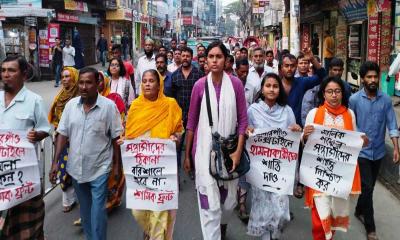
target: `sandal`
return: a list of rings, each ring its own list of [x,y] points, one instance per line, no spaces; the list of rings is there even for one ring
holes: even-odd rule
[[[80,218],[72,223],[74,224],[72,225],[77,226],[81,226],[81,218]]]
[[[303,197],[304,193],[304,191],[303,186],[299,185],[298,186],[297,184],[296,189],[294,193],[294,196],[299,199],[301,199]]]
[[[69,206],[64,206],[63,208],[63,212],[66,213],[70,212],[74,207],[76,204],[76,202],[75,202]]]
[[[247,191],[243,192],[245,191],[242,192],[240,186],[237,190],[238,202],[237,208],[238,212],[238,216],[239,218],[242,222],[247,224],[249,220],[249,215],[247,212],[246,207]]]
[[[379,240],[378,236],[377,236],[376,232],[370,232],[369,234],[368,232],[367,239],[368,240]]]

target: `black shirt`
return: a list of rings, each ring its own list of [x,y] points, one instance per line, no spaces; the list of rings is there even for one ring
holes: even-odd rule
[[[53,48],[53,56],[52,61],[54,65],[62,65],[62,51],[61,46],[59,50],[55,45]]]

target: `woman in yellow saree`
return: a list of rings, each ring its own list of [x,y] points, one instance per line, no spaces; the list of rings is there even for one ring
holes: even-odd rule
[[[78,70],[72,67],[64,67],[61,73],[61,78],[62,88],[55,98],[52,104],[49,112],[48,117],[49,122],[53,125],[55,129],[57,128],[62,114],[65,107],[68,101],[75,97],[79,95],[78,88],[78,77],[79,73]],[[58,174],[60,182],[60,186],[63,192],[62,196],[63,208],[63,212],[67,212],[71,211],[76,202],[74,190],[72,186],[72,182],[70,177],[66,171],[66,167],[68,156],[68,145],[63,151],[58,162],[59,170]]]
[[[141,87],[141,93],[139,97],[133,101],[127,116],[126,129],[126,139],[132,139],[142,137],[170,139],[179,144],[183,129],[182,120],[182,112],[175,99],[166,97],[163,92],[163,82],[160,78],[156,70],[148,70],[143,73]],[[172,239],[173,232],[176,216],[176,210],[157,211],[143,210],[133,210],[133,214],[136,220],[143,230],[145,240],[168,240]]]

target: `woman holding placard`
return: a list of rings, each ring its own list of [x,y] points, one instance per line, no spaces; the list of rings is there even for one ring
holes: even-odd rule
[[[163,82],[159,77],[157,70],[148,70],[143,73],[141,87],[141,93],[139,97],[133,101],[128,113],[126,125],[126,139],[143,138],[153,138],[170,139],[179,144],[183,129],[182,120],[182,112],[175,99],[166,97],[163,92]],[[157,211],[143,210],[132,210],[133,214],[137,222],[142,228],[144,232],[144,239],[155,239],[172,240],[173,230],[176,218],[176,210]]]
[[[249,127],[248,128],[248,134],[252,133],[255,129],[260,129],[272,127],[278,127],[284,129],[290,129],[294,131],[301,131],[301,127],[296,124],[296,120],[293,111],[287,104],[287,99],[282,82],[279,76],[274,73],[268,73],[263,79],[261,83],[261,90],[258,95],[258,100],[249,107],[248,112]],[[283,228],[284,224],[290,221],[289,203],[289,199],[287,195],[280,195],[276,193],[265,191],[252,185],[252,207],[250,215],[250,219],[248,225],[248,234],[254,236],[259,236],[264,240],[275,239],[279,239],[281,233]]]
[[[303,137],[304,143],[314,130],[313,124],[317,124],[338,129],[354,131],[356,128],[356,119],[353,111],[348,108],[348,100],[342,96],[345,91],[344,83],[340,78],[332,77],[328,77],[321,83],[318,95],[320,106],[311,110],[308,114],[306,120]],[[305,203],[307,207],[311,208],[312,224],[312,229],[313,239],[318,240],[333,239],[335,230],[347,231],[349,224],[349,210],[350,198],[346,199],[335,197],[325,193],[322,193],[309,187],[305,187]],[[357,165],[352,186],[351,195],[357,195],[361,193],[361,186],[359,169]],[[368,139],[363,135],[364,145],[367,144]]]

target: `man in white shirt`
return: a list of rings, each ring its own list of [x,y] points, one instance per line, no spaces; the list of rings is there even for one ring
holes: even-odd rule
[[[265,53],[263,49],[259,47],[258,47],[253,50],[253,66],[250,68],[249,73],[247,77],[246,86],[245,86],[251,94],[249,96],[247,100],[249,104],[253,103],[258,92],[261,88],[261,83],[263,78],[267,73],[272,72],[274,72],[269,69],[265,68]]]
[[[143,73],[147,70],[152,69],[157,70],[156,65],[154,50],[154,42],[151,38],[147,38],[145,41],[145,45],[144,49],[145,55],[139,58],[138,63],[136,69],[135,77],[135,81],[136,93],[140,95],[140,90],[141,80]]]
[[[182,60],[181,55],[182,52],[180,48],[178,48],[174,50],[174,61],[170,64],[168,65],[167,70],[171,73],[175,72],[182,64]]]
[[[63,49],[63,66],[65,67],[69,66],[70,67],[74,67],[75,65],[75,59],[74,61],[75,53],[75,48],[71,46],[71,41],[70,39],[66,39],[65,42],[65,46]]]

